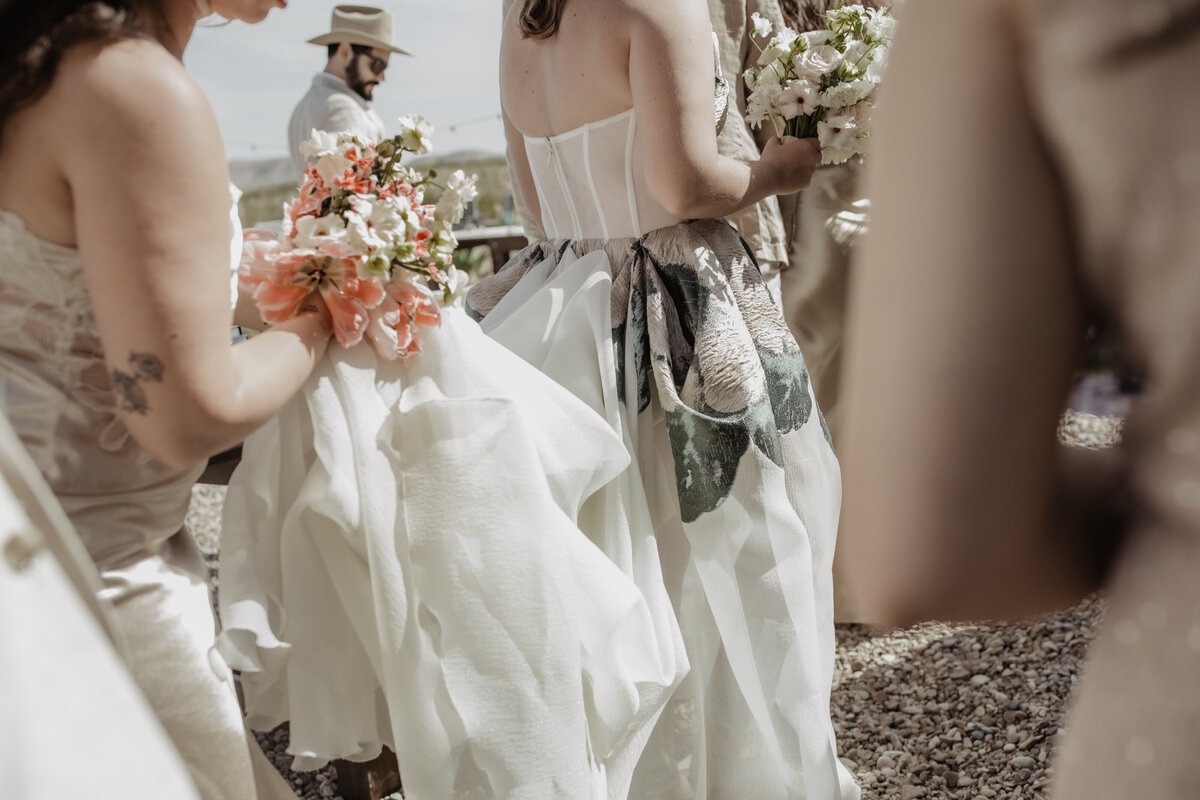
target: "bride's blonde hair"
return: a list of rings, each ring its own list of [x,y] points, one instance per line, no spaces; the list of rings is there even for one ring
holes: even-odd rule
[[[535,38],[550,38],[557,33],[561,20],[563,8],[568,0],[524,0],[519,19],[519,25],[523,36]]]

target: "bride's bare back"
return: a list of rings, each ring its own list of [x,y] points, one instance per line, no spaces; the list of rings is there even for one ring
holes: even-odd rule
[[[565,8],[561,25],[556,35],[548,39],[524,38],[519,28],[520,1],[505,19],[500,58],[501,93],[507,114],[521,133],[537,137],[552,136],[623,111],[634,105],[629,80],[629,12],[625,3],[608,0],[572,0]]]
[[[820,154],[811,140],[770,144],[759,162],[748,163],[718,155],[713,119],[712,29],[705,0],[564,0],[559,30],[548,38],[526,37],[519,26],[523,0],[517,0],[505,18],[500,57],[500,87],[510,154],[522,191],[537,215],[536,194],[525,157],[523,136],[540,137],[556,135],[633,108],[638,118],[636,138],[646,160],[648,185],[664,208],[682,218],[720,217],[772,194],[796,191],[807,185]]]

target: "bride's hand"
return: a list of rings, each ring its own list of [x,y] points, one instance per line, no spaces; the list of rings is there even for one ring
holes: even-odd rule
[[[790,194],[807,187],[821,159],[820,146],[816,138],[799,138],[787,136],[782,138],[772,138],[763,150],[760,160],[768,167],[778,182],[777,194]]]

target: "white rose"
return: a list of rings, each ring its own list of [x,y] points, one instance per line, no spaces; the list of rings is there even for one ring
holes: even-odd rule
[[[797,71],[802,75],[813,79],[817,79],[834,71],[842,64],[843,55],[830,45],[820,45],[811,48],[800,54],[797,60]]]
[[[772,29],[772,25],[770,21],[761,16],[758,12],[754,12],[751,17],[751,20],[756,36],[764,38],[770,36]]]

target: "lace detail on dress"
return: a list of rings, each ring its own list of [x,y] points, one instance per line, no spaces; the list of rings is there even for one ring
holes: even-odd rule
[[[117,402],[104,360],[100,338],[82,276],[78,252],[73,248],[48,242],[33,235],[17,215],[0,210],[0,253],[18,268],[0,271],[0,330],[8,355],[33,375],[58,388],[66,398],[108,419],[99,436],[100,448],[112,452],[123,447],[129,434],[119,417]],[[4,381],[5,411],[11,416],[33,416],[50,420],[58,414],[41,391],[27,394],[13,381]]]

